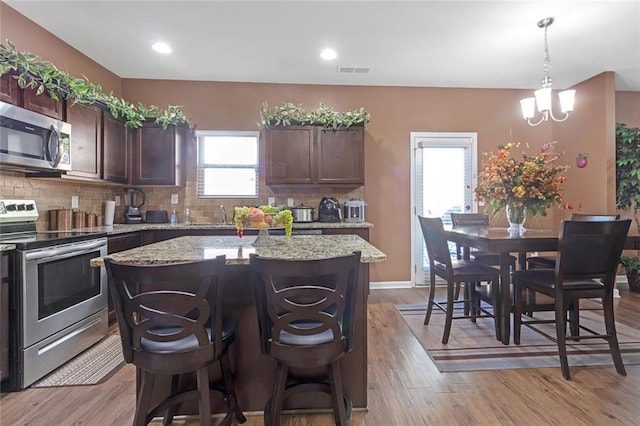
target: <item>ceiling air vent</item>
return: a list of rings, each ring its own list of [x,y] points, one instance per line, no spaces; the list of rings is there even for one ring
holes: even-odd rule
[[[368,73],[371,69],[367,67],[351,66],[338,66],[337,68],[337,72],[340,73]]]

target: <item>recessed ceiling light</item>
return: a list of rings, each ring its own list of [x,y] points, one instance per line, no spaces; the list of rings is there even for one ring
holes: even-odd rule
[[[164,54],[168,54],[172,53],[172,48],[167,44],[163,42],[157,42],[152,45],[153,49],[158,52]]]
[[[323,50],[320,55],[322,59],[327,60],[333,60],[337,58],[337,55],[336,51],[330,48],[327,48]]]

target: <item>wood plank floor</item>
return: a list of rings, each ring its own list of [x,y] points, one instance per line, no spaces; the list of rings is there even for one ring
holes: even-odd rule
[[[393,304],[425,302],[426,289],[404,289],[400,290],[373,290],[369,296],[368,399],[368,412],[354,413],[352,425],[357,426],[421,425],[433,424],[448,425],[601,425],[609,424],[637,425],[640,421],[640,365],[627,366],[627,377],[618,376],[613,367],[572,368],[573,379],[569,382],[563,379],[559,368],[451,373],[440,373],[429,358],[395,309]],[[35,389],[2,395],[0,402],[0,425],[130,425],[134,414],[135,394],[134,368],[128,364],[102,385]],[[630,293],[623,288],[621,298],[616,301],[617,321],[636,328],[640,320],[640,294]],[[287,415],[282,423],[287,426],[322,426],[334,424],[330,414],[317,415]],[[248,426],[262,425],[262,416],[249,414]],[[198,425],[195,419],[178,419],[174,425]]]

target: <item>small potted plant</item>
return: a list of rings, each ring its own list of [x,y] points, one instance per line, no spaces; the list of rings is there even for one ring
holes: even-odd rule
[[[630,291],[636,292],[640,292],[640,257],[636,256],[621,256],[620,260],[620,264],[624,267],[628,281]]]

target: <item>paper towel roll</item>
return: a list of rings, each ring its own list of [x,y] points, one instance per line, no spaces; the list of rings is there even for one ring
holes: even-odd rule
[[[108,199],[105,203],[104,224],[106,226],[113,226],[115,207],[115,201],[109,200]]]

